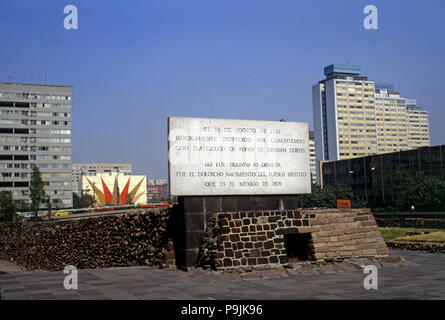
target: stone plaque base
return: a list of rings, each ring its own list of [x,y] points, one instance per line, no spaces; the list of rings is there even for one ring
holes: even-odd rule
[[[284,265],[290,263],[321,260],[330,261],[354,257],[359,258],[365,257],[370,258],[387,256],[389,251],[375,221],[370,209],[308,209],[303,210],[293,210],[271,211],[273,210],[233,212],[214,214],[207,235],[211,235],[203,246],[204,259],[200,259],[204,267],[212,267],[218,270],[237,268],[247,268]]]
[[[294,210],[298,208],[297,203],[297,197],[294,195],[266,195],[264,196],[182,196],[178,197],[178,204],[173,213],[175,221],[175,247],[177,263],[178,268],[185,270],[196,266],[199,251],[207,225],[208,218],[213,214],[217,213],[249,211],[279,211]]]

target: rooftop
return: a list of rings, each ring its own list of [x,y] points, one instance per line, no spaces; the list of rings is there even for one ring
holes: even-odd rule
[[[324,75],[327,76],[334,73],[339,73],[348,74],[359,75],[361,72],[361,67],[359,66],[350,65],[342,64],[332,64],[330,65],[325,67],[324,70]]]

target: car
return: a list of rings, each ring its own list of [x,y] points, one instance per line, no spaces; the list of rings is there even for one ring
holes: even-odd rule
[[[41,221],[43,220],[43,216],[38,214],[36,218],[36,215],[34,214],[30,214],[24,217],[24,219],[31,221]]]
[[[72,214],[82,214],[89,213],[89,210],[87,209],[76,209],[72,211]]]
[[[55,216],[67,216],[71,213],[67,211],[57,211],[59,212],[55,212],[54,215]]]

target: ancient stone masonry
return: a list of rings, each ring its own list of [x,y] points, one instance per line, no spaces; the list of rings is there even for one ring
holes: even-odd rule
[[[422,228],[441,229],[445,229],[445,213],[441,212],[431,213],[408,212],[410,213],[374,213],[374,216],[379,227],[388,227],[411,228]]]
[[[133,213],[128,213],[116,215],[109,215],[64,221],[20,222],[0,223],[0,259],[12,260],[28,269],[40,269],[52,271],[63,270],[66,265],[75,265],[78,269],[146,265],[165,267],[173,266],[175,257],[171,238],[167,230],[169,225],[170,209],[149,210]]]
[[[350,210],[330,209],[320,210],[258,211],[221,213],[212,215],[209,221],[203,244],[200,250],[198,265],[222,269],[240,268],[267,265],[278,265],[307,260],[328,260],[352,257],[372,257],[387,256],[389,251],[379,231],[370,209],[354,209]]]

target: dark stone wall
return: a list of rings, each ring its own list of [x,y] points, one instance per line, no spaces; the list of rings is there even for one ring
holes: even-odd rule
[[[414,212],[410,213],[374,213],[375,219],[379,227],[388,227],[411,228],[439,229],[445,229],[445,213],[421,213]]]
[[[433,253],[445,253],[445,244],[443,243],[435,243],[413,242],[391,241],[390,241],[388,242],[387,243],[388,247],[395,249],[405,250],[418,251]]]
[[[0,223],[0,259],[9,260],[13,259],[17,263],[27,269],[39,269],[52,271],[63,270],[66,265],[73,265],[80,269],[148,265],[163,267],[169,267],[175,265],[173,246],[170,231],[170,209],[163,209],[159,210],[146,210],[138,212],[99,216],[72,220],[57,221],[25,222]]]
[[[289,262],[289,240],[295,236],[304,239],[305,253],[305,260],[321,260],[342,259],[352,257],[372,257],[387,256],[389,252],[375,221],[369,209],[354,209],[350,210],[332,209],[318,210],[247,211],[215,214],[208,219],[208,225],[201,248],[197,265],[204,268],[209,267],[215,269],[249,268],[258,266],[273,265],[282,265]],[[288,241],[286,245],[286,236]]]

